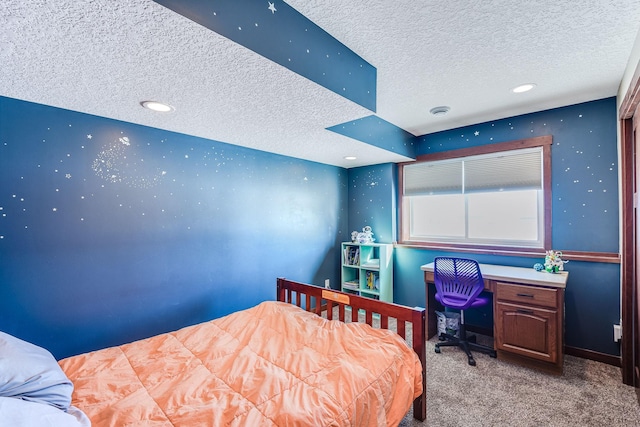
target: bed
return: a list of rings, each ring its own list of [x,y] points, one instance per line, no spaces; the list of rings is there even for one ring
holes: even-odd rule
[[[70,357],[59,361],[66,393],[72,383],[73,393],[69,402],[58,402],[57,412],[73,415],[79,426],[86,426],[88,417],[93,427],[138,425],[153,426],[199,426],[370,425],[397,425],[413,404],[413,416],[421,421],[426,418],[426,381],[424,372],[425,344],[425,311],[421,308],[410,308],[282,279],[277,279],[277,301],[268,301],[224,317],[131,343]],[[0,386],[0,413],[3,404],[2,391]],[[31,399],[28,404],[42,403]]]

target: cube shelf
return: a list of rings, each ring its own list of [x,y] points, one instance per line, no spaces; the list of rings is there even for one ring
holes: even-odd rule
[[[364,244],[345,242],[342,245],[342,260],[341,291],[347,292],[388,302],[393,302],[393,244],[372,243]]]

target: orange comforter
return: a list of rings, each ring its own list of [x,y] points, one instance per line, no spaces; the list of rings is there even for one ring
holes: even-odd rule
[[[75,387],[72,404],[84,411],[92,421],[93,427],[142,425],[147,426],[290,426],[397,425],[422,390],[421,364],[413,350],[395,333],[372,328],[365,324],[329,321],[290,304],[275,302],[264,302],[257,306],[215,320],[128,344],[71,357],[60,361],[61,366]]]

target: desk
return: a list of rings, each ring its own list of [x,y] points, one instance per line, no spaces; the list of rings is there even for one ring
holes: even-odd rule
[[[499,358],[556,374],[562,374],[564,350],[564,293],[569,272],[552,273],[538,272],[531,268],[525,268],[485,264],[480,264],[480,269],[484,280],[485,290],[494,294],[493,302],[494,318],[494,346]],[[423,265],[426,297],[427,336],[430,338],[437,334],[436,308],[443,309],[435,299],[435,286],[428,286],[434,282],[434,263]]]

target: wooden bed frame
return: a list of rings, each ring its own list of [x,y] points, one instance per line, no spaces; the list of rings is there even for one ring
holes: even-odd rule
[[[413,308],[363,297],[334,290],[287,280],[283,278],[277,278],[277,300],[290,303],[321,316],[324,309],[329,320],[333,319],[333,310],[337,305],[339,321],[346,322],[350,320],[345,318],[345,307],[351,307],[351,322],[359,322],[359,313],[364,312],[364,318],[366,323],[373,327],[374,313],[380,318],[380,328],[389,330],[389,317],[397,320],[397,333],[406,341],[406,322],[412,323],[412,347],[417,354],[422,365],[422,379],[423,387],[422,394],[414,400],[413,409],[413,417],[423,422],[426,418],[426,388],[425,361],[426,357],[425,348],[426,344],[425,325],[425,308]]]

